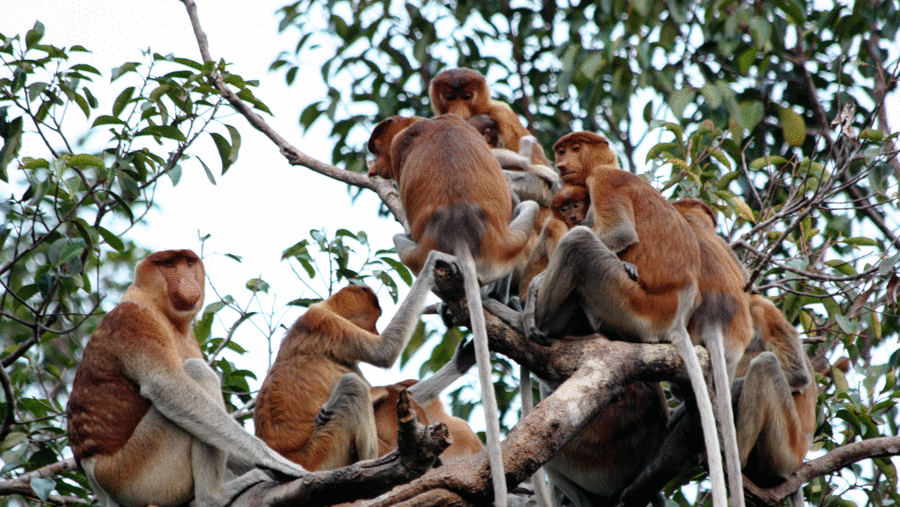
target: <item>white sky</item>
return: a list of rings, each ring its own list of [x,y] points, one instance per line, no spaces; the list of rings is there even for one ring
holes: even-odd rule
[[[391,235],[403,231],[395,221],[377,218],[379,200],[369,191],[352,204],[345,185],[302,168],[289,166],[275,146],[238,116],[227,119],[242,132],[242,146],[238,162],[220,177],[219,156],[208,134],[188,151],[204,158],[216,177],[217,186],[211,184],[197,161],[185,163],[181,182],[174,188],[166,177],[157,190],[157,201],[163,212],[150,216],[147,230],[134,229],[127,234],[149,249],[188,248],[201,252],[198,231],[213,236],[206,242],[206,253],[232,253],[244,257],[240,264],[219,255],[206,257],[206,268],[220,294],[232,294],[240,303],[250,298],[243,286],[248,279],[260,276],[270,284],[278,306],[299,297],[315,297],[280,258],[282,251],[307,236],[310,229],[366,231],[373,249],[392,247]],[[128,61],[146,62],[140,51],[151,47],[154,52],[201,60],[184,5],[176,1],[156,2],[64,0],[2,0],[0,7],[0,31],[8,36],[23,34],[39,20],[46,26],[44,43],[67,47],[79,43],[93,52],[83,59],[103,73],[90,87],[101,103],[97,114],[108,114],[115,96],[125,86],[118,81],[109,86],[110,69]],[[328,139],[324,121],[311,133],[304,134],[297,121],[303,108],[324,96],[317,67],[309,67],[309,79],[300,78],[288,89],[281,74],[268,74],[268,66],[281,51],[293,48],[297,38],[278,36],[275,12],[286,0],[239,1],[235,0],[198,1],[201,23],[208,36],[212,56],[232,63],[231,71],[247,79],[261,81],[254,93],[278,116],[265,119],[290,142],[313,157],[329,162],[333,142]],[[262,381],[267,369],[266,344],[261,334],[247,323],[240,328],[235,341],[253,352],[233,359],[239,367],[253,370]],[[418,363],[401,374],[397,366],[387,371],[372,367],[363,370],[373,384],[391,383],[417,376]],[[385,290],[379,294],[384,313],[378,327],[382,329],[395,310]],[[67,113],[75,134],[88,128],[78,110]],[[288,326],[304,310],[294,307],[282,320]],[[19,155],[34,155],[43,146],[33,143],[26,145]],[[0,181],[0,195],[8,195],[10,187]],[[217,301],[208,287],[206,304]],[[18,179],[11,164],[11,181]]]

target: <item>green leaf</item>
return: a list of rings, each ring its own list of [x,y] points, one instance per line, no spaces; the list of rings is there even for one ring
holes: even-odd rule
[[[779,108],[779,112],[781,120],[785,141],[791,146],[797,147],[802,145],[806,137],[806,128],[804,118],[790,108]]]
[[[70,167],[79,166],[91,166],[100,169],[104,169],[105,165],[100,158],[89,154],[79,154],[75,155],[68,156],[67,162]]]
[[[671,93],[668,100],[668,104],[674,116],[679,119],[683,117],[684,112],[688,105],[692,104],[696,95],[695,90],[688,88],[677,90]]]
[[[762,121],[764,114],[764,107],[761,101],[743,101],[739,104],[740,112],[740,122],[742,127],[750,132]]]
[[[201,159],[199,157],[198,159],[204,169],[207,176],[210,182],[214,185],[216,185],[216,180],[207,164]]]
[[[784,164],[788,162],[784,157],[780,156],[765,156],[753,160],[750,164],[750,170],[758,170],[768,166]]]
[[[27,32],[25,37],[26,45],[26,49],[31,49],[40,42],[44,35],[45,31],[45,27],[40,21],[36,21],[32,29]]]
[[[186,140],[185,136],[178,128],[165,125],[153,125],[143,129],[134,136],[151,136],[172,139],[181,142],[185,142]]]
[[[40,499],[46,502],[56,486],[55,480],[48,478],[32,478],[29,484],[31,488]]]
[[[119,253],[123,253],[125,250],[124,244],[121,239],[111,232],[101,226],[97,226],[96,228],[100,235],[103,239],[108,245]]]
[[[232,147],[226,139],[225,137],[218,133],[210,133],[216,145],[222,164],[222,173],[224,174],[230,165],[229,161],[231,157]]]
[[[261,292],[268,293],[269,288],[270,288],[269,284],[260,278],[254,278],[247,281],[246,286],[247,289],[253,292]]]
[[[96,118],[91,128],[109,124],[118,125],[126,125],[126,122],[114,116],[102,115]]]
[[[138,67],[138,63],[133,62],[129,62],[113,69],[111,73],[111,82],[113,82],[123,75],[130,72],[135,72]]]
[[[842,243],[855,246],[874,246],[876,247],[880,245],[880,243],[872,238],[862,237],[851,237],[843,240],[842,239]]]
[[[131,100],[133,94],[136,88],[133,87],[128,87],[119,94],[114,103],[112,111],[112,116],[119,117],[124,109]]]

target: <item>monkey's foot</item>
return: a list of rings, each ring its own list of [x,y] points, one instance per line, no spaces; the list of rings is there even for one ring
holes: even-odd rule
[[[323,426],[329,422],[333,416],[333,411],[323,408],[322,408],[315,417],[314,422],[314,426],[317,428]]]
[[[550,346],[552,342],[548,335],[539,329],[535,326],[526,326],[525,331],[526,337],[530,340],[540,345],[545,346]]]
[[[522,310],[516,310],[494,299],[487,299],[483,301],[483,308],[497,317],[506,324],[521,334],[525,336],[525,330]]]
[[[634,264],[624,261],[622,261],[626,272],[630,279],[634,281],[638,281],[638,272],[637,268]]]

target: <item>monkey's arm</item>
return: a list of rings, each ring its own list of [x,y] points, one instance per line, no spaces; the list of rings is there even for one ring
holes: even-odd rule
[[[620,253],[640,240],[635,227],[635,218],[631,200],[623,196],[605,195],[595,199],[592,192],[593,225],[591,227],[601,241],[614,253]]]
[[[419,405],[425,406],[434,399],[445,389],[456,380],[465,374],[475,363],[474,341],[461,341],[452,359],[434,374],[408,388],[408,391]]]
[[[523,171],[538,177],[547,182],[551,187],[559,184],[559,175],[549,167],[531,163],[530,159],[522,156],[508,149],[502,148],[493,148],[492,152],[500,164],[503,169]]]
[[[199,384],[186,373],[182,362],[170,340],[145,326],[135,326],[143,316],[135,316],[130,325],[118,330],[119,336],[112,338],[130,341],[134,346],[130,353],[118,354],[125,374],[140,386],[140,394],[151,401],[154,407],[167,418],[197,439],[224,450],[244,455],[257,465],[274,470],[290,476],[299,477],[306,473],[303,468],[285,459],[270,449],[259,439],[248,433],[203,391]],[[202,363],[199,359],[193,360]]]
[[[411,287],[406,297],[397,310],[394,316],[378,338],[380,345],[376,346],[360,347],[358,360],[367,362],[376,366],[387,368],[393,365],[406,345],[416,326],[426,298],[434,285],[434,271],[436,263],[441,262],[449,265],[454,261],[455,257],[432,250],[428,255],[422,269]],[[371,339],[371,334],[357,328],[357,333],[363,333]],[[398,235],[394,237],[397,243],[397,236],[403,236],[408,243],[415,244],[404,235]],[[398,245],[398,253],[402,246]]]
[[[784,318],[783,331],[780,337],[772,337],[777,339],[766,344],[766,348],[776,354],[778,358],[786,379],[793,393],[798,393],[807,387],[813,380],[807,358],[797,333]]]

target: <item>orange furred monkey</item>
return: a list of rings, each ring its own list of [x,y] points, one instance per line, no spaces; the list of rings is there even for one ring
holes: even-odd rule
[[[382,312],[374,291],[365,286],[351,285],[343,288],[326,300],[312,305],[291,327],[282,341],[278,354],[258,393],[254,413],[255,433],[272,448],[287,458],[311,470],[333,469],[377,456],[378,447],[370,388],[358,368],[359,361],[385,368],[392,366],[412,335],[426,297],[433,286],[434,264],[443,257],[437,252],[425,260],[425,267],[391,321],[380,335],[375,325]]]
[[[701,303],[715,309],[716,301],[703,301],[699,281],[701,274],[701,251],[696,234],[682,215],[642,178],[614,166],[615,156],[606,139],[590,132],[576,132],[564,136],[553,145],[557,168],[564,182],[575,185],[584,184],[588,188],[593,216],[592,227],[575,226],[561,239],[544,272],[531,281],[524,318],[524,327],[530,338],[541,344],[566,330],[573,307],[582,311],[593,328],[616,334],[624,339],[645,342],[672,342],[684,360],[700,413],[704,437],[708,451],[714,505],[724,507],[726,500],[725,483],[712,404],[688,330],[689,322]],[[697,339],[721,340],[720,330],[727,322],[718,322],[718,313],[703,311],[710,321]],[[720,340],[718,348],[709,342],[715,379],[728,378]],[[728,463],[736,463],[736,445],[725,431]],[[727,397],[729,388],[726,381],[724,386],[717,383],[719,398]],[[743,493],[732,488],[733,501],[742,503]],[[636,279],[623,261],[636,267]],[[733,424],[731,419],[722,421],[720,415],[720,424]]]
[[[774,487],[790,477],[800,466],[813,440],[816,422],[816,404],[818,392],[811,363],[804,352],[797,332],[780,311],[765,297],[752,294],[750,302],[754,336],[737,365],[731,395],[735,417],[739,454],[743,473],[760,487]],[[622,505],[643,507],[650,499],[646,492],[658,489],[683,470],[697,463],[699,450],[695,437],[696,422],[688,412],[676,417],[672,432],[657,456],[621,496]]]
[[[453,254],[463,275],[486,416],[488,448],[496,505],[505,506],[507,498],[499,441],[499,421],[492,381],[485,326],[479,287],[508,275],[529,238],[538,209],[537,204],[531,201],[522,202],[512,223],[512,198],[500,166],[477,131],[454,114],[418,121],[397,133],[395,126],[404,123],[404,119],[396,117],[385,120],[375,128],[369,142],[369,149],[376,158],[374,166],[389,165],[398,184],[399,195],[408,219],[410,235],[398,234],[393,238],[400,258],[415,274],[421,270],[421,258],[436,250]]]
[[[205,274],[201,259],[189,249],[155,252],[137,264],[134,281],[117,307],[104,317],[86,345],[67,406],[68,432],[73,453],[102,506],[176,506],[192,501],[201,507],[226,505],[249,487],[268,478],[261,470],[255,470],[223,484],[227,456],[236,455],[256,465],[294,477],[305,475],[304,469],[279,456],[261,441],[249,434],[226,412],[218,375],[205,364],[190,324],[203,305]]]
[[[500,145],[519,154],[519,143],[522,137],[531,135],[508,105],[504,103],[490,98],[490,89],[484,76],[476,71],[464,68],[442,70],[430,83],[429,92],[432,109],[435,115],[454,114],[465,120],[475,115],[484,114],[494,119],[499,126]],[[531,163],[549,167],[550,164],[539,145],[535,143],[531,153]]]

